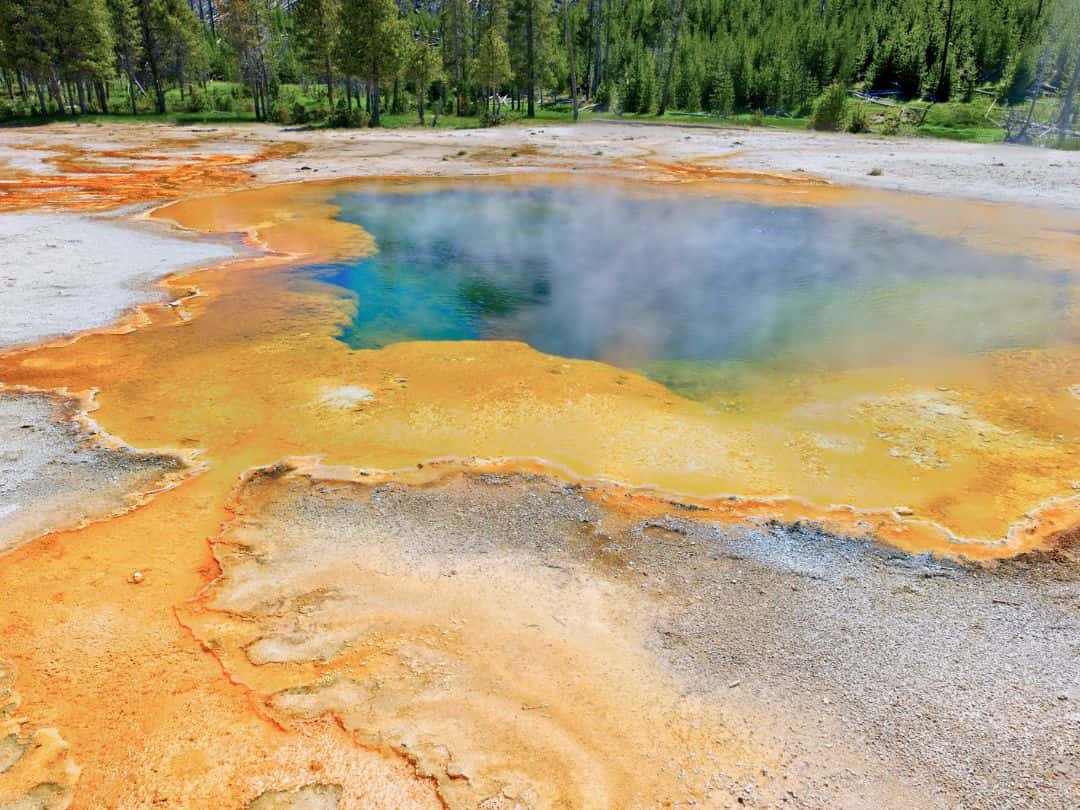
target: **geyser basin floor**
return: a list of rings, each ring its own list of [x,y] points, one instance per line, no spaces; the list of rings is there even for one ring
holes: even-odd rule
[[[645,504],[533,475],[503,474],[481,467],[336,482],[275,468],[254,474],[238,488],[234,518],[213,545],[223,572],[205,594],[180,613],[237,678],[256,689],[270,715],[289,727],[330,711],[363,741],[406,751],[452,807],[578,808],[775,806],[900,808],[945,806],[1021,807],[1034,794],[1048,807],[1067,806],[1076,733],[1062,695],[1075,694],[1069,639],[1080,635],[1080,623],[1067,602],[1076,580],[1053,581],[1069,568],[987,572],[916,559],[803,526],[725,527],[669,504]]]
[[[932,525],[884,514],[829,509],[831,477],[858,479],[850,467],[821,465],[813,475],[800,467],[820,446],[787,446],[786,432],[801,440],[807,416],[832,418],[842,436],[852,423],[843,407],[854,391],[872,391],[892,433],[920,441],[928,423],[950,442],[964,435],[972,414],[1009,429],[1016,399],[1041,410],[993,441],[1016,468],[994,467],[994,453],[976,451],[965,470],[889,492],[905,479],[873,481],[867,492],[932,515],[933,492],[973,501],[970,516],[948,504],[943,516],[970,521],[974,538],[992,537],[1057,486],[1069,459],[1063,445],[1030,444],[1030,436],[1076,436],[1063,382],[1077,363],[1071,350],[1000,353],[943,366],[941,383],[896,378],[897,369],[792,376],[779,390],[762,389],[756,414],[723,413],[677,396],[634,373],[593,362],[561,360],[509,343],[401,344],[376,352],[352,352],[336,338],[356,310],[353,298],[292,268],[299,262],[341,261],[373,246],[362,230],[331,218],[334,189],[293,187],[199,200],[163,213],[190,226],[241,232],[281,255],[173,279],[174,298],[195,285],[206,293],[180,308],[149,307],[145,325],[130,335],[100,335],[3,359],[0,379],[46,387],[100,388],[98,417],[106,429],[139,447],[204,449],[207,472],[121,518],[33,543],[0,560],[0,596],[5,606],[3,652],[16,660],[23,714],[37,724],[58,726],[83,772],[76,794],[81,806],[228,806],[314,784],[338,785],[349,807],[438,806],[431,784],[415,780],[404,763],[352,745],[334,717],[296,719],[316,706],[281,706],[285,729],[268,721],[266,700],[283,674],[295,682],[357,661],[272,663],[273,644],[236,654],[231,617],[220,628],[194,621],[201,602],[183,612],[200,642],[226,641],[221,649],[201,650],[171,612],[220,572],[205,544],[236,504],[226,494],[244,471],[298,454],[320,454],[359,478],[356,467],[414,467],[436,455],[539,455],[564,465],[559,476],[603,476],[693,493],[695,482],[733,492],[785,492],[814,496],[822,506],[798,499],[712,502],[710,515],[723,525],[753,517],[814,517],[849,533],[876,535],[902,546],[995,556],[1049,543],[1075,522],[1075,508],[1066,502],[1008,545],[952,544]],[[780,734],[780,745],[756,735],[769,708],[742,735],[737,719],[753,700],[734,687],[723,724],[744,747],[704,747],[721,758],[714,772],[737,774],[776,761],[762,790],[782,789],[809,767],[808,803],[838,795],[818,792],[838,749],[791,752],[793,734]],[[998,252],[1012,244],[1066,254],[1039,229],[996,226],[988,213],[941,203],[954,219],[932,224],[959,231]],[[1021,630],[1038,635],[1034,660],[1056,661],[1074,627],[1035,611],[993,630],[1001,644],[983,649],[991,662]],[[1061,668],[1051,663],[1038,693],[1038,718],[1008,704],[1008,719],[1035,728],[1069,708],[1054,696]],[[1026,772],[969,786],[941,779],[943,803],[972,795],[1024,795]],[[886,763],[872,767],[846,752],[842,760],[879,794],[916,806]],[[1026,591],[1003,593],[996,607],[978,587],[967,601],[950,602],[949,615],[972,617],[1030,601]],[[386,680],[382,713],[437,674],[418,656],[404,681]],[[1054,799],[1061,794],[1052,748],[1018,759],[1039,771],[1036,793]],[[573,706],[577,723],[606,727],[610,682],[587,683],[598,700]],[[637,684],[679,691],[656,661],[630,644],[621,651],[645,667]],[[683,782],[665,752],[641,782],[661,797]],[[828,713],[796,667],[788,686],[808,689],[808,703],[795,722],[828,727]],[[751,606],[793,583],[763,580],[743,600]],[[650,499],[610,487],[627,509],[647,509]],[[886,670],[876,695],[885,699],[906,673]],[[742,783],[712,789],[711,803],[729,805]],[[959,414],[933,399],[954,392],[966,398]],[[302,627],[308,601],[299,598],[284,611]],[[240,660],[259,660],[252,684],[237,675]],[[817,604],[825,616],[851,615],[843,602]],[[991,464],[989,479],[964,489],[984,460]],[[903,591],[884,607],[903,616],[901,599],[921,596]],[[986,533],[977,530],[989,507],[1002,506]],[[695,498],[687,497],[671,513],[695,512]],[[404,617],[404,606],[391,607],[385,628]],[[527,652],[542,663],[549,652],[540,642]],[[359,722],[351,731],[364,741],[373,729]],[[721,643],[719,654],[736,654],[738,640]],[[134,569],[147,572],[143,583],[125,584]],[[862,468],[872,471],[884,456],[865,456]],[[461,705],[462,729],[470,723],[472,704]],[[350,610],[351,622],[366,623],[371,613]],[[104,728],[102,717],[115,718],[119,734]],[[591,681],[597,667],[582,666],[581,679]],[[512,578],[498,583],[517,599]],[[836,644],[846,645],[846,628],[839,626]],[[859,643],[875,643],[872,625]],[[552,712],[529,704],[519,712]],[[882,806],[863,791],[864,804]]]

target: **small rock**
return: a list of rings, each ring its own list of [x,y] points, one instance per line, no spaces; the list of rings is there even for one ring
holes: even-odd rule
[[[144,575],[141,571],[135,570],[137,571],[132,572],[128,580],[133,584],[140,584],[144,579]]]

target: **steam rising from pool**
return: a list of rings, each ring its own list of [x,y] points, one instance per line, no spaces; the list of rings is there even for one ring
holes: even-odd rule
[[[360,261],[318,269],[321,276],[356,293],[359,309],[341,338],[355,348],[373,348],[404,340],[516,339],[555,355],[595,359],[644,371],[664,382],[679,377],[684,367],[750,363],[832,370],[899,363],[914,359],[1047,345],[1069,340],[1071,277],[1020,258],[979,253],[954,242],[918,234],[897,223],[837,210],[765,206],[712,200],[636,197],[611,190],[536,188],[524,190],[431,190],[414,193],[377,190],[340,195],[341,218],[360,225],[374,236],[380,252]]]

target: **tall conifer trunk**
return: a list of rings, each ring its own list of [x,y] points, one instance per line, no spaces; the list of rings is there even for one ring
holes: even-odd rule
[[[1075,98],[1080,80],[1080,46],[1078,46],[1070,82],[1064,96],[1061,113],[1058,121],[1059,135],[1059,141],[1063,144],[1070,133],[1072,126]]]
[[[535,3],[530,3],[526,20],[527,77],[528,81],[527,94],[527,118],[535,118],[535,57],[534,24]]]
[[[670,51],[666,68],[658,115],[663,117],[670,102],[670,95],[674,69],[678,46],[680,31],[685,13],[685,0],[680,0],[679,9],[674,24]]]
[[[165,94],[160,75],[160,59],[157,40],[151,25],[150,16],[149,0],[139,0],[139,12],[144,46],[146,50],[147,60],[155,93],[155,99],[156,111],[160,114],[164,114],[166,110]]]
[[[935,99],[939,102],[943,102],[948,100],[948,89],[946,85],[946,81],[948,74],[948,58],[951,41],[954,17],[954,0],[949,0],[946,29],[942,54],[941,59],[941,67],[937,84],[935,91]]]
[[[573,41],[570,25],[569,16],[569,0],[562,0],[563,4],[564,24],[565,36],[568,54],[573,111],[573,120],[577,122],[579,117],[578,94],[576,67],[576,62],[574,54]]]

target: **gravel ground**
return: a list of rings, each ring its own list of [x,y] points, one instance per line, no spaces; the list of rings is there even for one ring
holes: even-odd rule
[[[593,628],[602,614],[607,638],[642,641],[648,663],[635,665],[631,680],[649,683],[656,675],[687,699],[718,710],[741,733],[780,753],[779,767],[754,768],[744,761],[711,773],[707,788],[687,789],[691,800],[705,806],[1020,808],[1076,807],[1080,726],[1080,590],[1073,551],[983,569],[911,557],[856,539],[831,536],[812,526],[765,523],[731,528],[696,519],[683,508],[635,519],[600,507],[585,491],[533,476],[467,476],[426,487],[306,484],[306,479],[256,480],[259,506],[223,537],[224,573],[212,594],[207,643],[227,651],[223,622],[238,621],[255,673],[242,676],[259,689],[262,666],[278,660],[320,662],[317,681],[276,698],[275,706],[320,706],[369,731],[392,722],[358,694],[331,686],[336,656],[376,635],[380,657],[393,655],[394,623],[414,624],[418,611],[437,628],[410,640],[408,661],[437,657],[442,678],[468,663],[421,650],[438,636],[438,621],[408,597],[410,578],[427,572],[433,586],[448,577],[464,582],[450,614],[469,626],[469,638],[493,636],[520,621],[508,575],[530,588],[554,580],[554,602],[560,605],[560,628]],[[420,712],[413,719],[419,739],[467,760],[468,740],[440,738]],[[496,603],[488,626],[478,626],[465,604],[471,599]],[[414,687],[382,684],[377,705],[394,705]],[[603,610],[578,610],[576,590],[604,594]],[[538,635],[536,655],[557,658],[555,639]],[[401,585],[401,603],[395,609],[376,595]],[[661,769],[664,763],[638,750],[641,770]],[[483,735],[489,754],[503,744],[497,732]],[[466,658],[492,655],[471,645],[455,653]],[[408,700],[417,706],[436,699],[430,688]],[[681,722],[676,715],[656,732],[658,740]],[[377,586],[353,579],[370,566]],[[565,675],[556,669],[547,676],[562,684],[573,701]],[[664,757],[676,768],[685,751],[669,750]],[[595,706],[583,703],[575,711],[588,719]],[[532,591],[521,590],[521,599],[542,602]],[[734,766],[749,766],[757,773],[749,778]],[[519,669],[523,684],[535,671]]]
[[[810,526],[769,525],[728,531],[671,518],[633,532],[638,567],[665,572],[648,585],[680,596],[659,615],[655,648],[688,689],[719,690],[736,681],[763,715],[791,720],[786,732],[802,747],[812,743],[819,720],[828,724],[833,740],[864,739],[880,764],[933,791],[940,807],[1075,807],[1080,749],[1080,675],[1075,666],[1080,647],[1080,592],[1075,564],[1010,565],[996,571],[943,564],[930,558],[913,558],[850,538],[833,538]],[[810,806],[830,805],[828,780],[842,783],[845,775],[823,761],[805,789]],[[698,551],[667,553],[657,534],[677,546],[689,542]],[[702,599],[719,581],[727,585],[714,599]]]
[[[0,555],[45,533],[71,527],[121,511],[137,502],[136,494],[161,487],[184,469],[180,460],[169,456],[103,447],[74,420],[75,404],[43,394],[24,394],[0,393]]]

